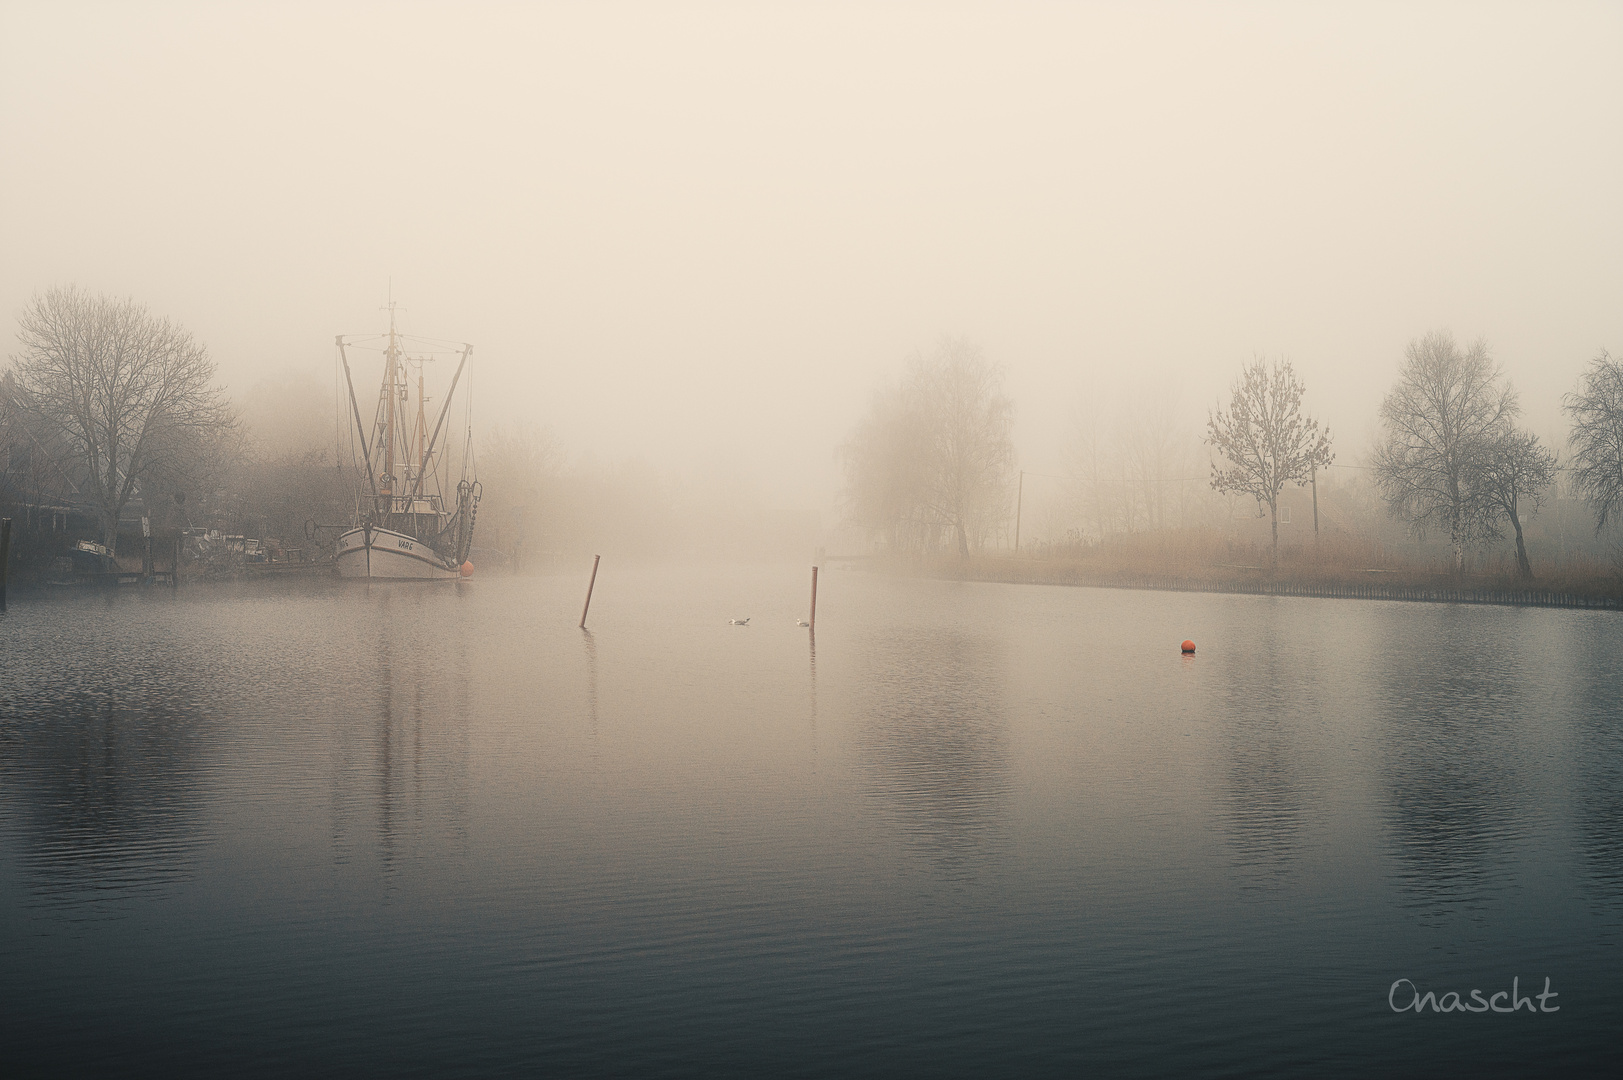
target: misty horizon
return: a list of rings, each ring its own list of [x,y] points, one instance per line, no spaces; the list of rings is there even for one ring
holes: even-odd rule
[[[0,0],[0,711],[0,1022],[9,1076],[1163,1076],[1604,1075],[1617,1054],[1623,890],[1623,3],[1229,0],[744,2]]]
[[[407,331],[473,342],[480,431],[529,422],[551,430],[569,454],[742,479],[788,505],[828,511],[840,486],[835,452],[880,386],[946,334],[970,338],[1005,369],[1020,467],[1062,473],[1084,402],[1165,395],[1192,431],[1252,356],[1291,358],[1344,463],[1363,459],[1406,343],[1433,328],[1485,340],[1522,396],[1525,423],[1555,446],[1565,434],[1558,403],[1597,350],[1620,343],[1623,213],[1612,189],[1623,151],[1623,76],[1611,61],[1623,14],[1608,6],[1311,9],[1266,5],[765,8],[748,6],[478,7],[452,18],[435,8],[8,5],[0,20],[0,133],[15,165],[3,175],[1,306],[13,316],[40,290],[67,283],[138,300],[196,333],[237,401],[264,382],[300,376],[330,385],[334,335],[377,333],[391,288]]]

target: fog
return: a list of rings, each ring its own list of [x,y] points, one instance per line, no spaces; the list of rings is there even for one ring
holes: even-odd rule
[[[1005,368],[1020,466],[1060,473],[1081,414],[1171,388],[1191,432],[1252,355],[1290,357],[1346,463],[1361,460],[1407,341],[1434,327],[1488,341],[1521,393],[1526,423],[1559,446],[1560,398],[1601,345],[1623,350],[1623,64],[1623,9],[1615,5],[993,5],[6,4],[0,7],[0,308],[10,318],[40,289],[67,283],[140,300],[206,341],[237,401],[332,383],[334,335],[377,333],[391,289],[406,330],[475,344],[474,405],[478,430],[538,424],[572,457],[639,462],[766,491],[781,508],[836,514],[839,446],[883,382],[945,334],[968,337]]]

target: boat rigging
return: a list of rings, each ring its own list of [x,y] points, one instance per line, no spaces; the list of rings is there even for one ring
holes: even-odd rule
[[[336,338],[359,445],[367,485],[358,502],[355,525],[339,536],[336,559],[341,576],[374,579],[452,579],[472,573],[468,559],[482,488],[474,474],[470,424],[466,424],[459,479],[451,492],[446,491],[448,470],[442,436],[449,438],[446,426],[454,396],[472,354],[472,346],[404,336],[396,329],[396,303],[389,301],[390,327],[385,337],[369,339]],[[385,364],[371,429],[362,420],[348,350],[374,348],[379,341]],[[425,365],[452,354],[458,365],[430,428]]]

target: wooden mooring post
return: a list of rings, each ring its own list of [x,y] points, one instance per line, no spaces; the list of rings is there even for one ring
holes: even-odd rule
[[[810,633],[815,634],[816,605],[817,593],[818,568],[815,564],[812,568],[812,575],[810,609],[810,614],[808,622]]]
[[[594,555],[594,562],[582,615],[579,626],[580,629],[585,629],[587,616],[600,560],[600,555]]]

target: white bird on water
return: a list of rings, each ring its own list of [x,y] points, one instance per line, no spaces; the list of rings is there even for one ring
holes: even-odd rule
[[[746,626],[750,623],[750,618],[746,618],[744,619],[731,619],[729,624],[736,626]]]
[[[800,627],[809,627],[810,623],[805,620],[797,620],[796,625]]]

